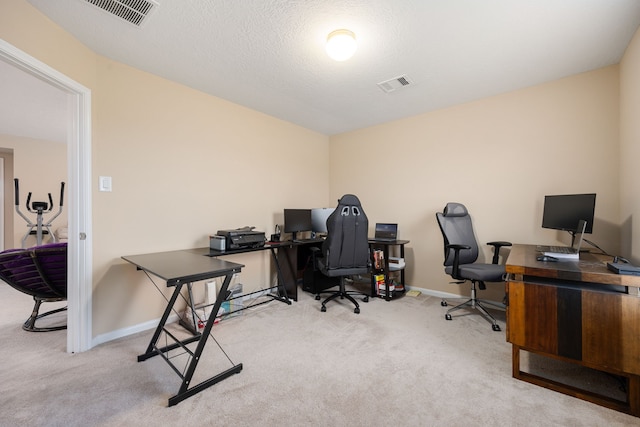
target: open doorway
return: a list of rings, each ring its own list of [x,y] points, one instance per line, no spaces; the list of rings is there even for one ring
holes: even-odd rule
[[[91,259],[92,253],[91,222],[91,91],[50,67],[0,39],[0,60],[5,62],[63,91],[66,95],[68,106],[67,162],[68,166],[67,180],[68,208],[68,277],[67,352],[81,352],[92,348],[92,276]]]

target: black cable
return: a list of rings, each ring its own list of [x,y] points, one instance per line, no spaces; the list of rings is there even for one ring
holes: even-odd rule
[[[583,239],[584,241],[600,250],[603,255],[610,256],[614,259],[611,261],[614,263],[622,262],[620,263],[629,263],[631,262],[627,259],[621,256],[616,255],[612,255],[608,253],[594,243],[586,239]]]
[[[601,251],[602,254],[605,255],[609,256],[613,256],[601,248],[596,244],[587,239],[584,239],[583,237],[583,241],[584,241]]]

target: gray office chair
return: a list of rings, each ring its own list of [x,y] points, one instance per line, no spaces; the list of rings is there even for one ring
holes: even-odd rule
[[[326,303],[337,298],[347,299],[355,305],[354,313],[360,313],[359,303],[351,296],[357,294],[364,296],[363,301],[368,302],[369,296],[361,292],[345,290],[345,277],[368,273],[370,268],[370,260],[368,238],[368,220],[359,200],[355,195],[346,194],[338,202],[337,207],[327,220],[327,236],[321,248],[317,248],[321,253],[315,256],[315,268],[327,277],[340,277],[339,290],[334,292],[322,302],[321,312],[326,312]],[[317,295],[315,299],[319,300],[321,296]]]
[[[504,280],[505,270],[503,265],[498,264],[500,248],[504,246],[511,246],[510,242],[499,241],[486,243],[494,247],[494,252],[492,264],[476,263],[479,250],[474,234],[471,219],[465,206],[459,203],[447,203],[442,213],[436,213],[436,217],[444,238],[444,260],[445,272],[457,281],[451,283],[460,284],[471,280],[471,296],[466,301],[449,309],[445,315],[446,320],[452,320],[451,313],[460,309],[478,310],[482,316],[490,322],[494,331],[501,331],[495,319],[482,304],[504,309],[504,304],[491,301],[478,299],[476,295],[476,284],[480,290],[486,289],[485,282],[500,282]],[[442,299],[441,306],[448,306],[447,299]]]

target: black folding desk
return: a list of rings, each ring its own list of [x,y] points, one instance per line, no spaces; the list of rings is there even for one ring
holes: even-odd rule
[[[278,285],[270,287],[270,289],[276,289],[278,293],[272,297],[286,303],[291,304],[285,280],[276,250],[277,248],[290,247],[294,243],[284,241],[286,242],[267,242],[264,246],[254,247],[248,247],[236,249],[231,249],[223,251],[207,248],[202,248],[193,250],[207,256],[216,258],[219,257],[244,253],[269,250],[272,256],[277,271]],[[290,264],[288,268],[292,268]]]
[[[149,344],[145,353],[137,357],[139,362],[160,354],[172,368],[182,379],[182,383],[177,394],[169,399],[168,404],[172,406],[242,370],[242,364],[235,364],[230,368],[194,386],[190,384],[207,341],[218,312],[226,294],[233,274],[240,272],[244,265],[226,261],[203,255],[202,250],[180,250],[173,251],[121,257],[143,271],[153,281],[149,275],[156,276],[166,281],[167,287],[174,287],[174,291],[171,297]],[[224,276],[224,280],[212,309],[212,313],[207,321],[202,334],[197,334],[186,339],[181,340],[165,328],[166,322],[180,294],[184,284]],[[175,366],[166,353],[177,348],[181,348],[191,356],[187,368],[184,373]],[[174,342],[162,348],[157,345],[162,332]],[[197,341],[196,351],[191,351],[186,345]]]
[[[195,250],[212,257],[219,257],[251,252],[269,250],[272,256],[273,261],[277,271],[278,285],[270,288],[277,289],[277,300],[291,304],[290,299],[297,300],[297,288],[299,249],[322,243],[323,239],[306,239],[308,240],[293,241],[289,240],[273,242],[269,241],[264,246],[233,249],[223,251],[205,248]]]

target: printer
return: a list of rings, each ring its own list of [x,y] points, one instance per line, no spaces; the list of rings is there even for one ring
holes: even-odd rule
[[[246,226],[238,229],[218,230],[216,236],[210,236],[210,248],[223,251],[228,250],[248,248],[255,248],[264,246],[266,241],[265,232],[254,231],[254,227],[250,227]]]

